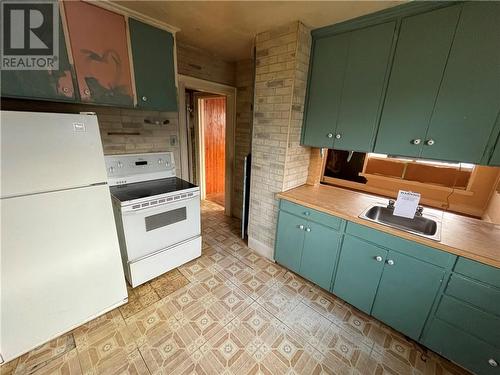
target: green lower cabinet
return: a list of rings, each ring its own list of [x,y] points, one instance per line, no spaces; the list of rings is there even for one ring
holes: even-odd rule
[[[380,247],[368,243],[357,238],[346,235],[344,239],[340,256],[333,289],[333,293],[368,314],[370,314],[377,289],[382,273],[388,252]]]
[[[339,232],[318,224],[307,222],[306,233],[303,247],[302,258],[299,272],[302,276],[318,285],[326,290],[330,289],[336,261],[341,244],[342,234]]]
[[[473,336],[468,334],[457,328],[439,319],[434,318],[422,341],[424,345],[436,352],[472,371],[477,374],[486,375],[500,374],[500,349],[492,346]]]
[[[305,220],[280,210],[278,221],[277,233],[275,251],[275,260],[280,264],[295,272],[299,272],[304,240],[305,230]]]
[[[413,339],[419,338],[438,291],[440,287],[445,273],[442,268],[397,252],[389,251],[372,311],[373,316]]]

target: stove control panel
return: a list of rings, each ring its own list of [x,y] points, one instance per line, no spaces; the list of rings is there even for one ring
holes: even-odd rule
[[[176,174],[173,152],[162,152],[160,153],[126,154],[118,155],[111,155],[105,156],[105,163],[107,171],[108,181],[110,185],[114,185],[144,181],[163,178],[174,177]]]

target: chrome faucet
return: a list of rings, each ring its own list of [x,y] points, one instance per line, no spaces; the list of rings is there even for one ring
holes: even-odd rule
[[[420,205],[418,205],[416,209],[415,216],[423,216],[423,213],[424,207]]]
[[[395,200],[391,199],[389,199],[387,207],[389,209],[394,209],[395,205]]]

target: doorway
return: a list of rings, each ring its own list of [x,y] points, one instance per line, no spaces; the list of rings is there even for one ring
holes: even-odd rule
[[[179,112],[181,157],[181,172],[182,178],[200,186],[201,198],[209,200],[223,206],[226,215],[231,216],[233,180],[234,146],[234,137],[236,114],[236,88],[187,76],[179,75],[179,106],[184,109]]]
[[[199,126],[201,134],[200,138],[201,142],[200,147],[203,151],[202,156],[202,166],[204,173],[205,199],[225,207],[225,144],[226,122],[226,97],[220,96],[204,97],[198,99],[199,114]]]

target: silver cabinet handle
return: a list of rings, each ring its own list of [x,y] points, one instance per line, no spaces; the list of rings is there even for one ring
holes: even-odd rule
[[[301,230],[304,230],[304,225],[300,225],[297,227]]]
[[[421,143],[421,139],[420,139],[416,138],[418,139],[414,139],[410,142],[414,145],[419,145]]]
[[[332,133],[328,133],[327,136],[329,138],[333,138],[333,134]]]
[[[88,89],[84,89],[84,94],[88,96],[89,94],[90,96],[90,90]]]
[[[304,214],[306,216],[310,216],[310,212],[309,211],[305,211]]]
[[[146,102],[148,99],[146,96],[142,96],[141,100],[142,98],[142,101]]]
[[[69,92],[69,88],[65,87],[64,86],[62,90],[64,93],[68,93]]]
[[[376,256],[375,259],[377,262],[380,262],[384,259],[380,256]]]
[[[307,231],[305,232],[311,232],[311,228],[307,227],[305,230]]]
[[[394,265],[394,260],[390,259],[388,261],[387,259],[387,264],[391,266]]]
[[[426,145],[431,146],[435,144],[435,141],[432,139],[430,139],[426,141]]]
[[[337,139],[341,139],[342,135],[340,134],[336,134],[335,137]]]
[[[488,360],[489,365],[493,367],[497,367],[498,366],[498,362],[492,358]]]

